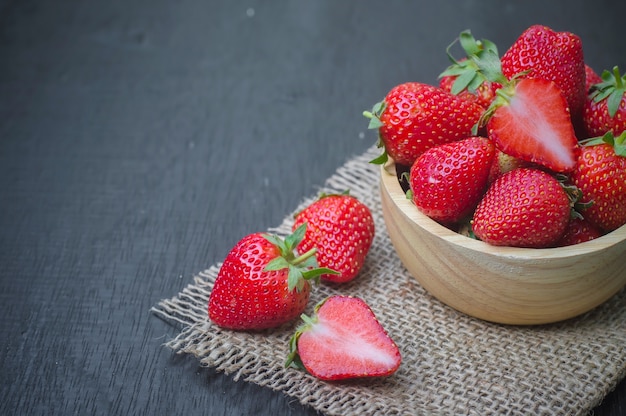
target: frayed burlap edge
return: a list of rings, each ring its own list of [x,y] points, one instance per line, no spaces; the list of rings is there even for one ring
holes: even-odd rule
[[[321,191],[334,192],[348,190],[371,208],[376,224],[376,235],[365,265],[360,274],[353,282],[343,285],[319,284],[312,294],[307,314],[317,302],[332,294],[359,296],[367,302],[402,351],[403,361],[399,371],[389,378],[338,383],[322,382],[303,372],[283,368],[289,340],[298,322],[260,333],[233,332],[221,329],[206,319],[208,298],[221,264],[216,264],[195,276],[194,281],[175,297],[159,302],[151,311],[169,322],[181,324],[183,330],[165,345],[177,353],[193,354],[202,364],[240,379],[279,391],[328,415],[393,415],[416,414],[495,415],[573,415],[589,413],[626,375],[626,289],[622,291],[600,307],[580,317],[556,324],[531,327],[518,327],[492,324],[463,315],[434,299],[409,275],[394,252],[385,228],[380,206],[378,168],[368,163],[379,151],[373,146],[363,154],[350,160],[328,179]],[[290,232],[293,212],[272,232],[283,236]],[[295,213],[318,197],[312,195],[301,202]]]

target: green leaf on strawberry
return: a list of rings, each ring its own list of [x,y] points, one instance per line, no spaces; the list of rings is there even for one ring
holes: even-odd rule
[[[450,75],[456,77],[451,89],[451,93],[457,95],[462,91],[466,89],[471,92],[475,92],[485,81],[498,82],[507,81],[502,74],[497,47],[494,43],[485,39],[477,41],[468,29],[460,33],[459,37],[445,50],[452,64],[448,68],[439,75],[439,79]],[[458,40],[466,55],[463,59],[458,60],[453,57],[450,50],[457,40]]]
[[[616,65],[612,71],[605,70],[601,76],[602,82],[591,86],[590,97],[597,103],[605,99],[607,100],[607,104],[608,112],[611,117],[614,117],[620,106],[623,97],[626,92],[626,73],[622,77],[620,74],[619,69]]]
[[[604,143],[610,145],[615,151],[616,155],[626,157],[626,130],[616,137],[614,136],[613,132],[610,131],[600,137],[595,137],[583,140],[580,143],[585,146],[592,146],[602,144]]]

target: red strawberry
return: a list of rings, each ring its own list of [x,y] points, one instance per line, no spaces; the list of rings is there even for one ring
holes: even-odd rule
[[[582,149],[577,161],[577,166],[572,175],[572,182],[581,190],[583,197],[583,202],[591,202],[591,206],[583,212],[583,216],[589,221],[606,232],[613,231],[626,223],[626,131],[615,137],[609,132],[603,138],[590,140]]]
[[[275,236],[259,233],[249,235],[240,240],[229,252],[220,269],[209,299],[208,312],[210,319],[219,326],[230,329],[241,330],[257,330],[278,326],[299,316],[305,308],[309,298],[310,286],[308,280],[333,271],[316,267],[315,250],[305,253],[301,257],[296,257],[293,250],[305,235],[306,226],[302,226],[283,240]]]
[[[445,144],[431,148],[421,155],[413,164],[410,171],[410,184],[413,201],[419,210],[436,221],[449,224],[459,222],[474,209],[485,191],[490,170],[495,153],[495,148],[489,139],[482,137],[471,137],[456,142]]]
[[[585,90],[588,94],[591,88],[591,87],[603,81],[600,75],[597,74],[590,66],[586,65],[585,66],[585,71],[586,77]]]
[[[321,380],[336,380],[356,378],[388,376],[395,372],[401,364],[401,355],[397,346],[378,321],[369,306],[361,299],[353,297],[336,295],[328,298],[317,305],[314,317],[301,316],[305,323],[297,330],[290,342],[290,352],[285,365],[303,369]]]
[[[583,218],[571,218],[564,234],[556,245],[557,247],[561,247],[573,245],[592,240],[601,236],[603,232]]]
[[[320,266],[330,268],[338,272],[338,274],[325,274],[320,277],[324,280],[335,282],[346,282],[352,280],[358,273],[362,267],[373,240],[375,232],[374,220],[368,207],[356,198],[345,193],[340,195],[324,195],[296,215],[293,227],[295,229],[307,222],[307,230],[304,238],[298,247],[301,252],[307,251],[313,248],[317,249],[316,257]]]
[[[553,82],[541,79],[521,79],[500,89],[497,98],[485,115],[488,119],[487,127],[489,136],[500,150],[514,157],[530,162],[537,163],[557,172],[567,172],[573,170],[576,164],[576,155],[578,144],[564,98],[558,88]]]
[[[388,155],[392,157],[396,163],[410,166],[418,156],[431,147],[465,138],[471,135],[472,128],[478,121],[484,109],[480,105],[469,102],[459,97],[433,86],[416,82],[411,82],[397,85],[388,93],[383,102],[375,104],[371,112],[365,111],[364,115],[370,119],[369,129],[378,129],[379,135],[379,146],[384,147],[385,151],[381,156],[371,162],[375,163],[385,163]]]
[[[610,131],[617,135],[626,130],[626,74],[621,77],[618,67],[614,67],[613,72],[603,71],[601,82],[593,85],[585,103],[583,115],[583,119],[587,133],[591,137],[601,136]]]
[[[524,77],[537,78],[553,81],[563,93],[566,98],[573,120],[579,119],[581,115],[586,93],[585,86],[585,66],[581,39],[575,34],[568,32],[555,32],[549,27],[538,25],[533,25],[524,31],[505,53],[501,58],[502,73],[509,79],[525,71],[531,71]]]
[[[496,180],[487,191],[475,211],[472,223],[473,231],[478,238],[492,245],[539,248],[551,246],[557,243],[564,233],[570,218],[570,200],[567,194],[559,182],[549,174],[540,170],[528,168],[520,168],[505,174]]]

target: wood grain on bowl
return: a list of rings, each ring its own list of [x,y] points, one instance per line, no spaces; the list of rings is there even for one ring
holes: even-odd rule
[[[407,197],[398,180],[394,163],[381,167],[381,196],[383,215],[390,238],[399,257],[407,269],[429,293],[444,303],[464,313],[488,321],[507,324],[531,325],[556,322],[580,315],[603,303],[626,285],[626,264],[622,257],[626,251],[626,225],[598,239],[568,247],[542,249],[498,247],[458,234],[423,215]]]

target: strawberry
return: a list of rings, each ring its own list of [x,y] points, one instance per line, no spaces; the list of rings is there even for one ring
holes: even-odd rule
[[[601,236],[603,232],[581,216],[576,218],[571,218],[564,234],[555,246],[560,247],[573,245],[592,240]]]
[[[618,67],[614,67],[612,72],[604,71],[602,75],[601,82],[597,83],[591,87],[590,92],[585,102],[583,114],[583,119],[587,134],[591,137],[601,136],[610,131],[614,134],[617,135],[626,130],[626,74],[621,76]]]
[[[259,330],[278,326],[298,317],[304,310],[308,302],[310,291],[310,280],[324,273],[333,273],[332,269],[316,268],[315,249],[296,257],[294,250],[304,236],[306,229],[305,224],[283,240],[277,236],[259,233],[251,234],[241,239],[230,251],[221,266],[209,299],[208,312],[210,319],[220,327],[238,330]]]
[[[509,79],[521,73],[528,72],[523,77],[538,78],[553,81],[564,94],[573,120],[578,120],[581,116],[586,93],[585,86],[585,69],[582,42],[578,36],[569,32],[556,32],[547,26],[533,25],[524,31],[501,57],[501,65],[503,74]]]
[[[304,324],[299,327],[290,341],[290,352],[285,365],[305,370],[317,378],[324,380],[340,380],[344,379],[387,376],[393,374],[401,365],[401,355],[397,346],[381,325],[368,305],[361,298],[334,295],[317,304],[313,318],[302,314]]]
[[[392,88],[383,101],[374,105],[372,111],[365,111],[363,115],[370,119],[369,129],[378,129],[379,137],[378,145],[385,148],[383,154],[371,162],[382,164],[386,162],[389,155],[396,163],[410,166],[418,156],[428,149],[437,145],[462,139],[470,136],[473,125],[477,123],[484,109],[480,105],[470,102],[434,86],[416,82],[408,82]]]
[[[409,171],[412,199],[419,210],[436,221],[447,224],[459,222],[476,207],[486,188],[490,170],[495,153],[495,148],[489,139],[482,137],[471,137],[462,140],[437,146],[429,149],[416,160]]]
[[[316,257],[319,265],[335,270],[339,274],[323,274],[320,279],[332,282],[347,282],[356,277],[362,267],[373,240],[375,232],[374,220],[368,207],[356,198],[345,193],[340,195],[323,195],[295,216],[294,229],[306,223],[308,228],[305,235],[298,247],[298,251],[305,252],[313,248],[317,249]]]
[[[542,170],[527,168],[519,168],[503,175],[490,186],[475,211],[472,221],[473,230],[476,237],[492,245],[539,248],[552,246],[563,236],[570,218],[570,199],[558,180]]]
[[[586,82],[585,83],[585,90],[587,94],[590,92],[591,87],[603,81],[600,75],[597,74],[589,65],[585,65]]]
[[[583,197],[583,202],[591,202],[591,206],[585,210],[583,214],[586,219],[604,231],[608,232],[618,228],[626,223],[626,130],[616,137],[610,132],[601,138],[596,138],[586,141],[577,160],[577,165],[571,177],[573,184],[581,190]]]
[[[500,150],[512,156],[528,162],[537,163],[557,172],[568,172],[575,168],[578,143],[565,101],[558,87],[551,81],[530,78],[516,80],[498,90],[498,96],[486,112],[481,123],[486,119],[488,134]]]

